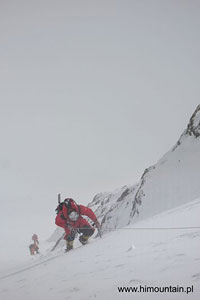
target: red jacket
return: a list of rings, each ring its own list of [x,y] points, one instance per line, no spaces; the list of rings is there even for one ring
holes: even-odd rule
[[[77,205],[74,209],[79,215],[78,219],[75,222],[71,221],[68,215],[68,210],[66,206],[64,204],[63,207],[61,211],[59,211],[56,217],[55,221],[56,225],[61,227],[65,229],[69,225],[75,228],[77,228],[81,227],[83,219],[85,219],[81,216],[83,215],[88,217],[94,222],[98,221],[96,216],[91,209],[85,206],[81,205]]]

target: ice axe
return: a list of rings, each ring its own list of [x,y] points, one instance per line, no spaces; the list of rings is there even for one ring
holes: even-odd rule
[[[101,239],[102,237],[102,233],[100,229],[101,228],[97,228],[98,234]]]
[[[64,238],[65,234],[64,232],[61,237],[57,240],[55,244],[51,250],[51,252],[55,250],[55,249],[63,238]],[[62,203],[61,202],[61,195],[59,192],[58,197],[58,204]]]
[[[102,237],[102,233],[100,228],[100,224],[98,222],[98,227],[95,221],[92,225],[92,226],[96,227],[98,233],[97,233],[96,237],[100,236],[99,237],[101,238]]]
[[[61,194],[59,192],[58,197],[58,204],[62,203],[61,202]]]

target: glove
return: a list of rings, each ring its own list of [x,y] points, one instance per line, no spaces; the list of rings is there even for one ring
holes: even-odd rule
[[[99,224],[98,220],[96,220],[94,221],[94,225],[98,230],[100,227],[100,222]]]

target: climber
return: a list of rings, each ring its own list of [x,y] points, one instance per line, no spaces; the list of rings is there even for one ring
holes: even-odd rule
[[[82,205],[78,205],[72,198],[67,198],[62,202],[60,203],[56,209],[57,213],[57,215],[55,221],[56,225],[62,227],[65,231],[65,235],[64,239],[66,240],[66,251],[73,249],[73,244],[76,234],[76,233],[80,233],[79,241],[84,245],[88,242],[89,237],[91,237],[96,229],[90,225],[87,220],[82,217],[82,216],[86,216],[90,218],[93,222],[96,227],[97,228],[101,227],[100,226],[96,216],[95,215],[91,209],[87,207]]]

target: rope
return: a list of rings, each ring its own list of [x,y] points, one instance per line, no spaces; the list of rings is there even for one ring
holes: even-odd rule
[[[200,229],[200,226],[189,226],[187,227],[136,227],[132,228],[132,227],[127,228],[129,227],[125,228],[127,227],[123,228],[116,228],[117,231],[118,229],[121,230],[185,230],[196,229]]]
[[[107,231],[108,230],[114,230],[112,231],[119,230],[187,230],[196,229],[200,229],[200,226],[188,226],[186,227],[130,227],[114,228],[107,228],[106,226],[105,230]],[[84,228],[77,228],[77,230],[86,230],[86,228],[82,227]],[[101,227],[100,230],[102,229]]]

